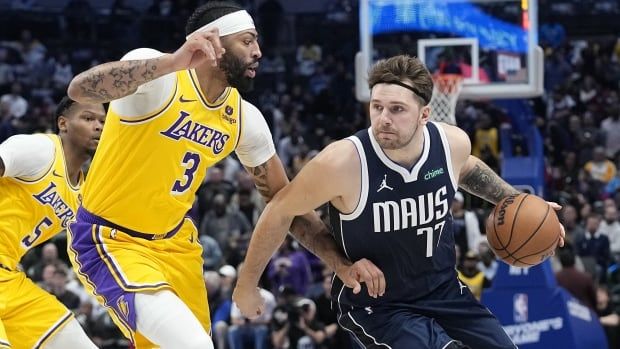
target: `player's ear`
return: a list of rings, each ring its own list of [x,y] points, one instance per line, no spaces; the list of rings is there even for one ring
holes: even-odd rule
[[[431,110],[430,104],[427,104],[421,108],[420,114],[420,123],[425,124],[429,121]]]
[[[60,133],[66,132],[67,130],[67,118],[64,116],[62,115],[58,117],[57,124],[58,129]]]

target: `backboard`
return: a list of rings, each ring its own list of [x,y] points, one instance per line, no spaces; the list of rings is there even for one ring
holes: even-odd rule
[[[418,56],[426,65],[432,74],[460,74],[463,78],[463,86],[459,99],[491,99],[532,97],[541,95],[543,91],[543,52],[538,46],[538,25],[537,0],[360,0],[360,36],[361,50],[356,57],[356,95],[359,101],[368,101],[370,94],[367,85],[368,68],[379,59],[403,53]]]

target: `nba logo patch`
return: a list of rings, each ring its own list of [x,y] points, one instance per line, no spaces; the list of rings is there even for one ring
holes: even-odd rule
[[[522,323],[528,321],[528,298],[527,294],[521,293],[516,293],[513,298],[513,317],[515,323]]]
[[[117,301],[117,307],[120,312],[127,321],[129,318],[129,306],[127,302],[124,298],[124,296],[121,296]]]
[[[231,115],[232,115],[234,110],[233,109],[231,106],[227,105],[225,108],[225,113],[230,116]]]

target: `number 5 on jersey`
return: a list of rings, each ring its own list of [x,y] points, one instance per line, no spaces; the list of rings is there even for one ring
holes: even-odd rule
[[[173,186],[171,191],[173,195],[179,195],[187,191],[191,185],[194,179],[194,175],[199,166],[200,160],[200,155],[196,153],[190,152],[186,152],[181,162],[181,166],[185,168],[183,176],[180,180],[176,180]]]
[[[33,245],[42,234],[43,230],[49,227],[53,224],[52,220],[47,217],[43,217],[45,218],[37,225],[32,233],[22,239],[22,243],[24,247],[28,249],[29,248],[33,246]]]

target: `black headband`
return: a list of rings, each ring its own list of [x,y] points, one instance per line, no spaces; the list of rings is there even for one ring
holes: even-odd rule
[[[407,89],[411,91],[417,96],[421,98],[424,102],[424,105],[426,105],[430,102],[429,98],[425,96],[421,93],[414,87],[397,80],[392,80],[388,81],[378,81],[375,85],[381,83],[398,85]],[[373,86],[371,88],[375,86],[373,85]]]

